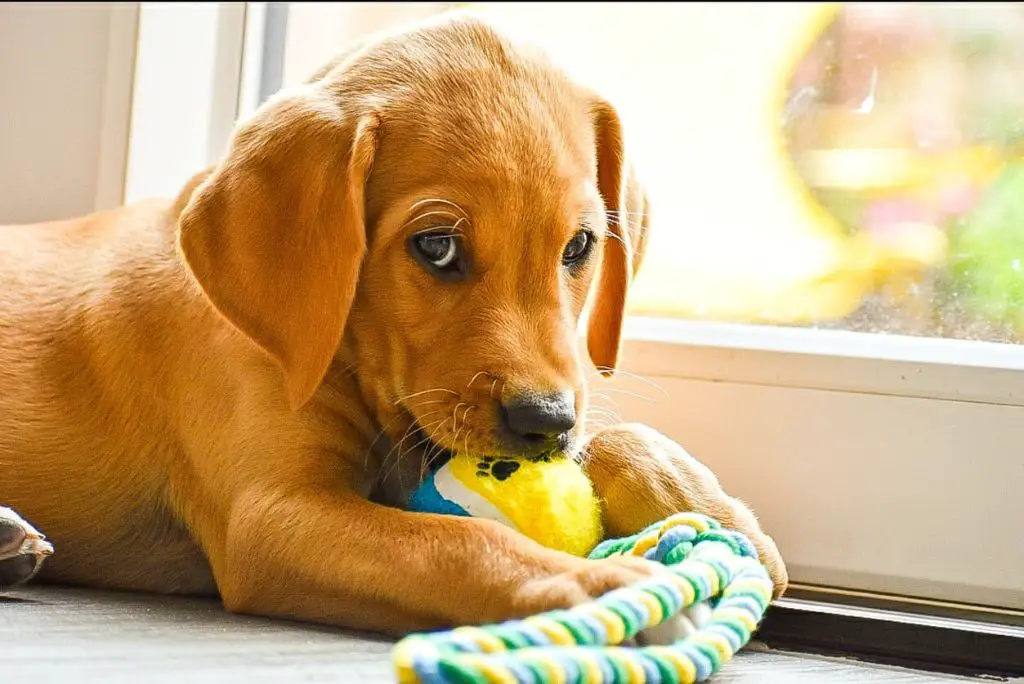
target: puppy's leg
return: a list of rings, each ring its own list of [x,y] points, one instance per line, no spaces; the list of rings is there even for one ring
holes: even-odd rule
[[[774,540],[762,530],[753,512],[743,503],[725,493],[713,473],[676,443],[650,427],[637,424],[623,424],[597,432],[584,447],[585,467],[602,501],[604,515],[609,534],[616,536],[634,534],[648,525],[677,512],[692,511],[713,517],[727,527],[743,532],[755,546],[774,583],[776,596],[781,596],[789,582],[784,562]]]
[[[38,531],[9,508],[0,506],[0,588],[6,588],[26,582],[40,569],[45,558],[53,552],[53,548]]]
[[[488,520],[406,512],[371,503],[355,494],[315,485],[281,488],[280,483],[253,483],[225,504],[192,509],[186,516],[209,556],[224,604],[230,611],[306,620],[392,633],[505,620],[555,608],[564,608],[664,571],[658,564],[631,557],[595,562],[545,548],[502,525]]]

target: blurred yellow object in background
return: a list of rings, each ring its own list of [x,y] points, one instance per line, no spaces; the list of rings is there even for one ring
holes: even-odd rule
[[[791,157],[782,127],[792,71],[840,10],[842,3],[772,3],[744,5],[625,3],[564,4],[560,3],[470,3],[474,11],[538,39],[567,70],[608,97],[621,112],[638,169],[651,197],[652,229],[648,255],[631,296],[630,313],[751,322],[803,323],[840,318],[856,310],[866,295],[879,281],[924,269],[943,257],[945,242],[939,230],[925,230],[880,243],[865,235],[854,236],[813,196]],[[890,174],[883,185],[907,184],[918,170],[915,160],[907,154],[901,164],[879,158],[871,175]],[[853,155],[820,156],[818,174],[858,175]]]

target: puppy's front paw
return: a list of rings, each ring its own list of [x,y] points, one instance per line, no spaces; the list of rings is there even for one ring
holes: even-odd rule
[[[0,507],[0,589],[11,587],[29,580],[40,568],[45,558],[53,553],[53,546],[46,541],[44,536],[9,508]]]
[[[614,590],[627,587],[667,571],[663,565],[641,558],[630,556],[614,556],[600,560],[578,559],[573,561],[574,565],[562,572],[524,582],[517,590],[514,607],[509,613],[517,617],[558,609],[567,609],[592,600]]]
[[[712,471],[691,456],[682,446],[650,427],[637,424],[622,424],[597,432],[586,445],[584,465],[600,497],[607,530],[611,536],[628,536],[655,522],[680,511],[694,511],[715,518],[725,527],[743,532],[755,547],[773,582],[775,597],[782,596],[788,585],[788,576],[783,558],[773,539],[764,532],[754,514],[745,504],[725,493]]]
[[[576,568],[556,575],[524,583],[517,597],[521,603],[513,612],[518,615],[527,615],[552,610],[570,608],[595,599],[609,592],[631,586],[668,572],[664,565],[645,559],[627,555],[595,560],[581,560]],[[711,618],[711,605],[706,601],[691,606],[661,623],[642,631],[634,638],[626,641],[625,646],[667,645],[695,633]]]

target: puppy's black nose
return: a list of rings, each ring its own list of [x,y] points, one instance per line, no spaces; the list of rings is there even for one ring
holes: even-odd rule
[[[503,402],[499,409],[501,421],[510,433],[530,446],[538,446],[555,442],[560,443],[567,440],[569,431],[576,425],[575,397],[572,390],[547,394],[523,394],[511,397],[508,401]]]

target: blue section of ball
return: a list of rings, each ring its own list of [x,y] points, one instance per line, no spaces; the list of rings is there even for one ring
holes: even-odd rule
[[[443,497],[438,491],[435,485],[433,472],[416,488],[408,502],[408,509],[415,512],[434,513],[440,514],[469,516],[468,512],[457,504]]]

